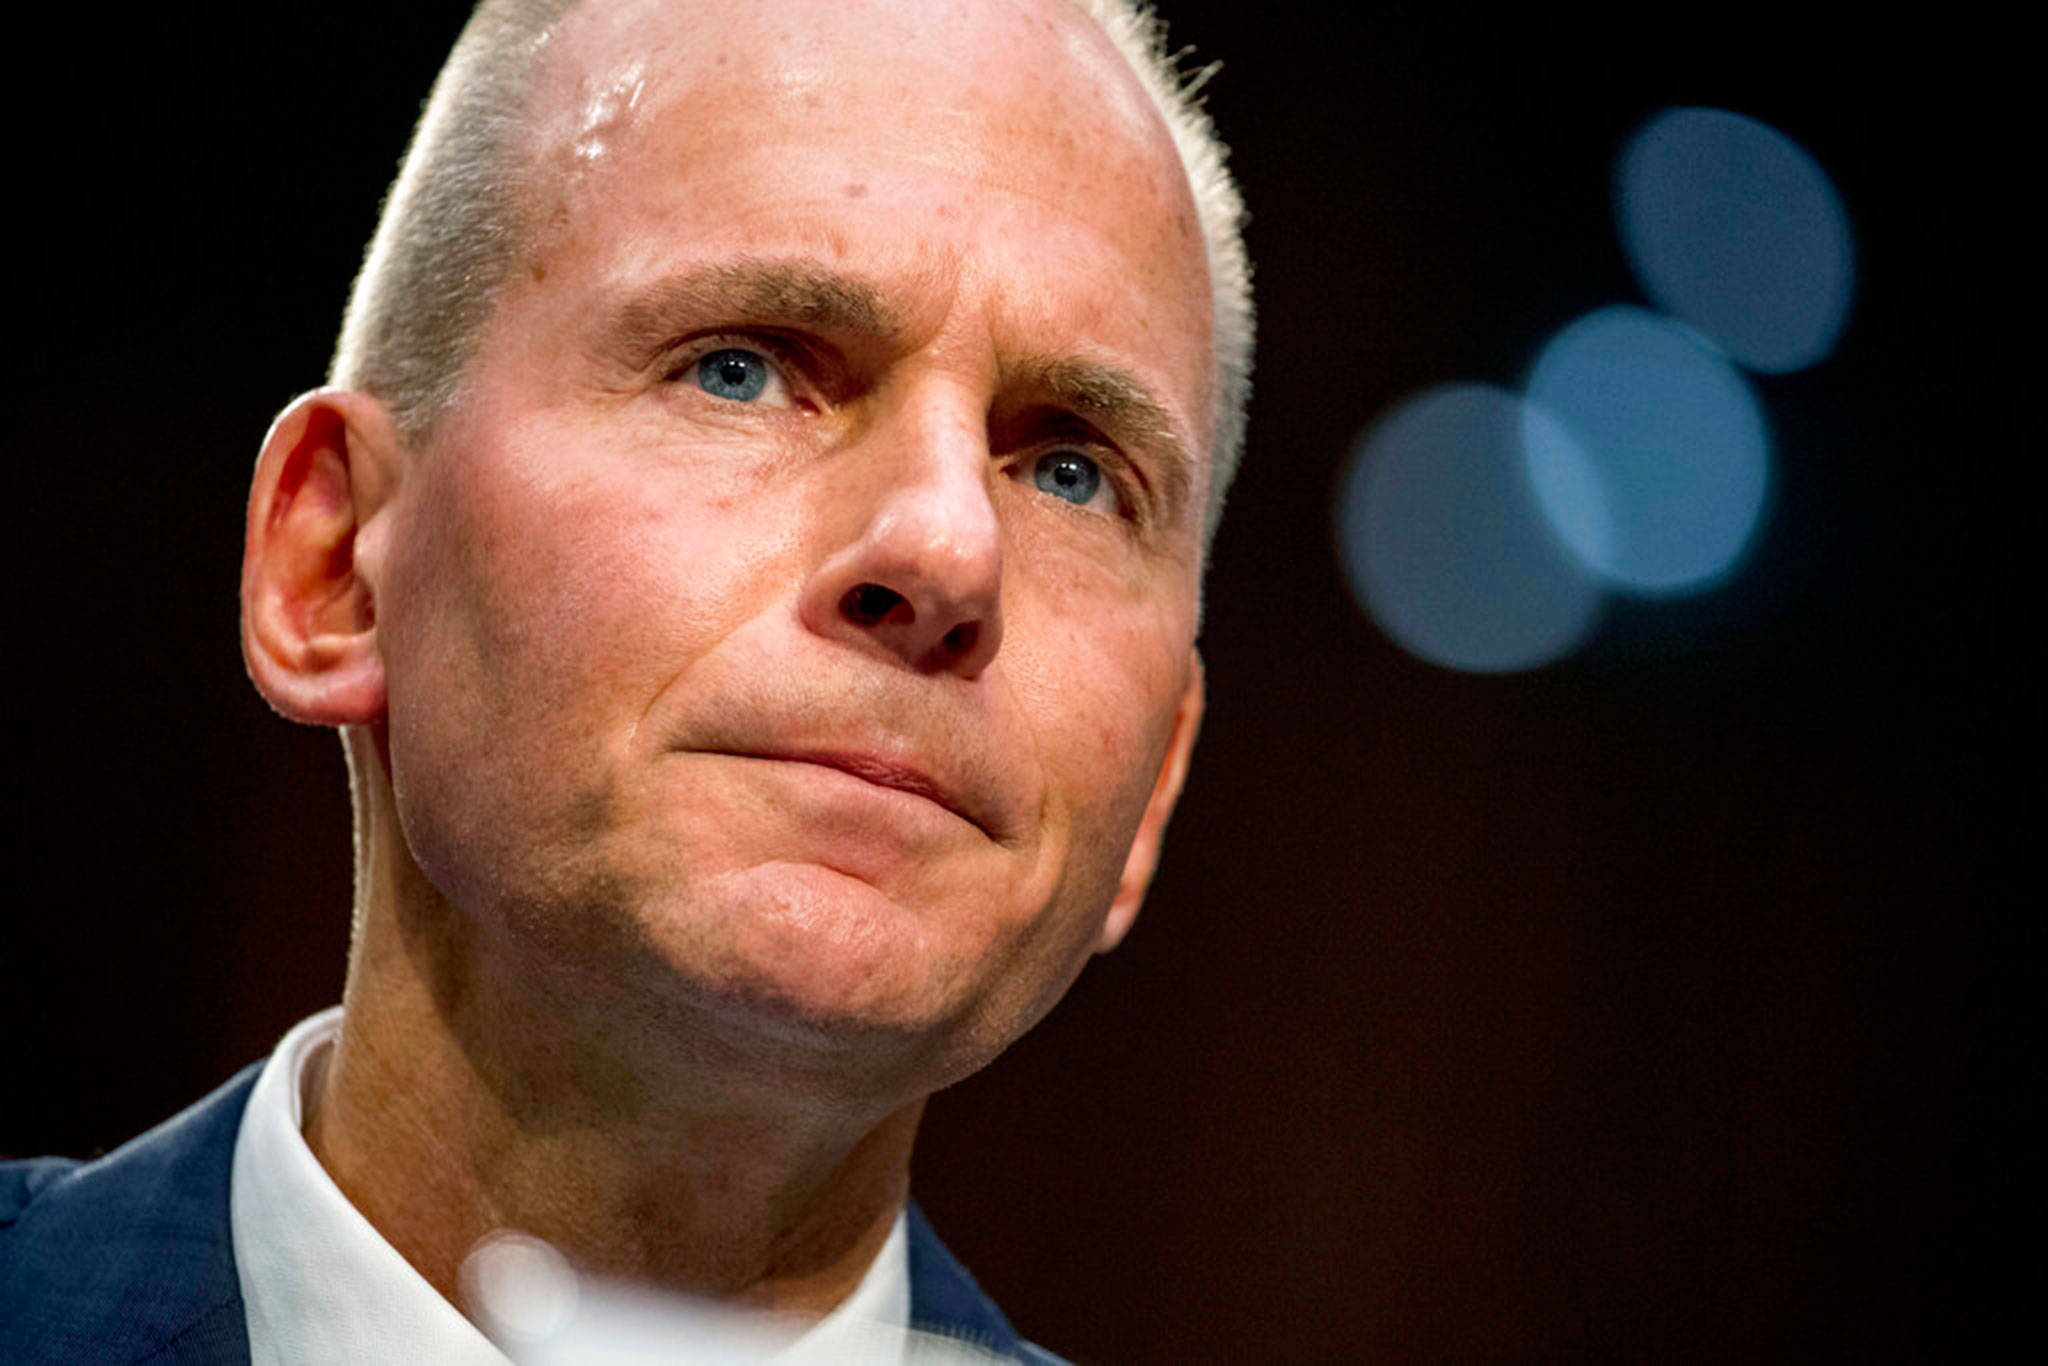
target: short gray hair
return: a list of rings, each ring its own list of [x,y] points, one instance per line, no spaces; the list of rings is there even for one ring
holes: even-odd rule
[[[331,370],[332,383],[379,396],[408,440],[423,441],[452,402],[506,277],[527,238],[518,170],[535,67],[557,23],[583,0],[481,0],[437,78],[353,286]],[[1216,67],[1183,74],[1166,45],[1165,25],[1143,0],[1075,0],[1121,52],[1163,118],[1187,175],[1206,242],[1217,371],[1212,480],[1204,537],[1212,536],[1241,454],[1251,368],[1253,315],[1241,196],[1225,164],[1226,151],[1197,95]]]

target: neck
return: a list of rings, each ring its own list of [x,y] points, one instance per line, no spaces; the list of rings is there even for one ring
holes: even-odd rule
[[[353,1205],[444,1296],[457,1305],[460,1263],[481,1237],[510,1227],[549,1241],[585,1272],[776,1310],[822,1315],[848,1296],[873,1262],[907,1197],[908,1161],[923,1101],[869,1107],[736,1073],[729,1040],[677,1038],[671,1020],[658,1038],[535,981],[499,954],[399,851],[395,824],[374,819],[358,842],[358,915],[340,1040],[315,1088],[304,1131],[311,1149]]]

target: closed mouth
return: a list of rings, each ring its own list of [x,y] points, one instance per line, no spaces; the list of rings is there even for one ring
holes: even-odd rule
[[[955,795],[922,771],[868,754],[807,750],[784,752],[719,751],[738,757],[811,764],[840,771],[869,783],[927,800],[990,835],[988,827],[962,804]]]

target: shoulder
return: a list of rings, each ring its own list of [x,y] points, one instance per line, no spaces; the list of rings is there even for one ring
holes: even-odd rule
[[[1021,1338],[1001,1311],[964,1266],[939,1239],[919,1207],[913,1202],[907,1211],[913,1328],[984,1349],[1001,1359],[1037,1366],[1064,1366],[1063,1359]]]
[[[10,1362],[79,1361],[174,1361],[247,1360],[246,1332],[229,1230],[228,1194],[236,1134],[258,1067],[249,1068],[179,1116],[91,1163],[52,1158],[0,1164],[0,1360]]]
[[[0,1229],[5,1229],[14,1224],[25,1209],[51,1182],[82,1165],[75,1159],[52,1157],[34,1159],[0,1161]]]

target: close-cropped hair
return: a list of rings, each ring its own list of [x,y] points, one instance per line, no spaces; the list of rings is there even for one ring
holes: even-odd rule
[[[534,75],[554,29],[583,0],[481,0],[437,78],[352,289],[330,375],[332,383],[381,398],[408,443],[423,443],[454,398],[505,280],[527,240],[522,174]],[[1125,59],[1164,120],[1191,187],[1206,245],[1216,364],[1212,479],[1204,537],[1212,536],[1241,454],[1251,366],[1253,314],[1240,193],[1226,166],[1226,151],[1197,95],[1216,68],[1184,72],[1166,46],[1165,26],[1142,0],[1070,0],[1097,23]]]

